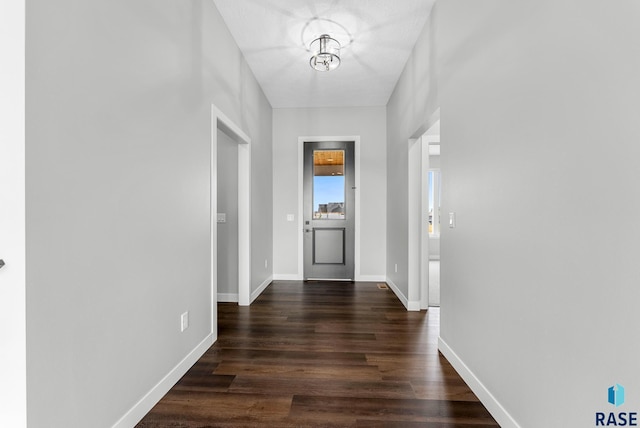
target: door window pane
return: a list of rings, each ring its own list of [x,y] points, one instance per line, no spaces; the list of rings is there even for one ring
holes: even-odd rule
[[[314,150],[314,157],[313,198],[313,205],[314,219],[345,219],[345,189],[344,166],[344,150]]]

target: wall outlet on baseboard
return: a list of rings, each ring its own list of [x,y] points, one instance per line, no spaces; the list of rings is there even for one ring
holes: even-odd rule
[[[189,312],[187,311],[181,315],[181,332],[184,332],[189,326]]]

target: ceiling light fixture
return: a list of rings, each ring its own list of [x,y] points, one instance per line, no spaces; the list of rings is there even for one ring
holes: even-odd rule
[[[340,64],[340,43],[325,33],[318,38],[312,41],[309,49],[312,54],[310,61],[310,66],[317,71],[328,71],[336,69]]]

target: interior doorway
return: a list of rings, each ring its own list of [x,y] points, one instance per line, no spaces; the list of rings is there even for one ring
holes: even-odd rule
[[[218,302],[238,302],[239,297],[238,266],[239,247],[238,236],[238,173],[237,169],[238,159],[238,143],[218,128],[217,161],[217,211],[216,215],[217,231],[217,294]]]
[[[356,211],[355,196],[355,150],[353,142],[340,141],[304,142],[303,196],[304,246],[304,265],[303,276],[305,280],[353,280],[355,276],[355,215]]]
[[[421,170],[422,188],[422,210],[421,237],[423,251],[421,255],[421,286],[423,299],[421,305],[423,309],[440,306],[440,290],[441,286],[440,273],[440,243],[441,221],[441,180],[442,174],[440,166],[440,121],[438,120],[421,136],[422,154]]]
[[[440,165],[440,152],[439,135],[436,142],[434,141],[428,143],[429,164],[427,176],[427,193],[428,203],[427,214],[428,230],[427,232],[429,241],[427,258],[428,260],[428,273],[429,277],[428,282],[429,291],[428,296],[428,307],[440,307],[440,243],[441,221],[441,201],[442,193],[441,189],[442,175]]]
[[[426,310],[433,301],[430,298],[430,264],[431,244],[430,227],[439,213],[433,212],[430,219],[429,210],[430,197],[429,184],[430,152],[439,149],[440,137],[439,109],[428,123],[432,123],[425,131],[416,132],[416,137],[409,139],[408,160],[408,284],[408,301],[406,306],[408,310]]]
[[[214,342],[217,338],[218,264],[218,247],[217,243],[218,233],[217,213],[218,187],[218,172],[217,163],[219,130],[237,144],[237,240],[238,244],[237,257],[238,272],[237,276],[238,304],[245,306],[250,304],[250,247],[251,239],[250,216],[250,190],[251,140],[247,134],[216,107],[212,104],[211,121],[211,151],[210,168],[211,172],[210,189],[210,215],[211,270],[210,274],[211,286],[211,332]]]

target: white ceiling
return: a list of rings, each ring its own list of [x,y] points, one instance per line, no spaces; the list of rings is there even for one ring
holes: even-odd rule
[[[310,107],[385,106],[391,94],[431,10],[434,0],[213,0],[271,104],[273,108]],[[342,43],[341,65],[332,72],[317,72],[309,66],[308,46],[311,41],[325,32]]]

